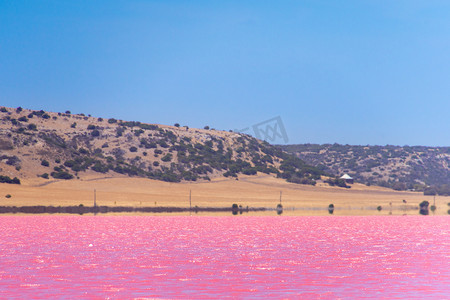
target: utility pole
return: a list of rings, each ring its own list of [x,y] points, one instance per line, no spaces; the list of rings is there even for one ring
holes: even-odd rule
[[[280,205],[282,202],[282,191],[280,191]]]
[[[190,189],[189,197],[190,207],[190,212],[192,209],[191,196],[191,191]]]
[[[97,207],[96,200],[96,191],[94,188],[94,207]]]

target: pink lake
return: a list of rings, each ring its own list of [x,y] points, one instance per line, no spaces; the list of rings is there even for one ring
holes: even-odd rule
[[[0,299],[107,299],[176,298],[190,299],[213,298],[353,299],[357,298],[450,299],[450,218],[446,216],[328,216],[324,217],[252,216],[207,217],[201,216],[0,216]]]

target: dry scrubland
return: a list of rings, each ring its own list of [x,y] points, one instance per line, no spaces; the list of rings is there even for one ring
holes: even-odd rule
[[[189,207],[189,191],[192,191],[192,206],[207,207],[230,207],[235,203],[241,206],[275,208],[278,203],[281,191],[285,214],[328,214],[327,207],[332,203],[335,207],[335,214],[388,214],[391,209],[393,214],[403,214],[405,208],[411,209],[407,213],[417,214],[417,207],[424,199],[433,204],[433,197],[411,192],[398,192],[384,188],[355,184],[349,189],[329,186],[318,179],[320,170],[305,164],[297,158],[273,146],[248,136],[231,132],[129,122],[63,113],[56,113],[23,109],[0,108],[0,175],[20,178],[21,185],[0,183],[0,206],[29,206],[33,205],[60,206],[79,205],[92,206],[96,189],[97,205],[118,206],[156,206]],[[436,197],[437,214],[447,214],[449,197]],[[52,174],[61,172],[71,176],[72,180],[64,180]],[[316,186],[297,184],[289,182],[316,183]],[[375,209],[379,206],[383,207],[381,213]],[[251,177],[243,174],[257,174]],[[275,178],[277,172],[281,178]],[[407,206],[401,201],[406,200]]]
[[[96,192],[98,205],[116,206],[168,206],[189,207],[189,191],[192,190],[192,205],[203,207],[229,207],[234,203],[252,207],[262,207],[275,208],[279,201],[280,190],[282,193],[282,202],[285,209],[284,214],[319,215],[329,214],[326,209],[331,202],[335,205],[335,215],[369,215],[388,214],[392,202],[392,214],[403,214],[405,206],[401,200],[407,200],[407,214],[417,214],[416,208],[421,201],[426,200],[433,204],[433,197],[411,192],[398,192],[388,189],[377,187],[368,187],[358,184],[354,184],[351,189],[332,187],[320,183],[316,186],[299,185],[290,183],[266,174],[257,176],[242,176],[239,180],[224,178],[217,178],[209,182],[197,182],[171,183],[141,178],[107,178],[95,176],[88,176],[77,181],[44,181],[40,179],[27,180],[20,185],[0,184],[1,205],[21,206],[30,205],[51,205],[55,206],[76,205],[82,204],[88,206],[93,206],[94,188]],[[449,197],[436,197],[437,214],[447,214]],[[383,208],[380,213],[376,209],[380,204]],[[12,198],[5,198],[5,194],[11,194]],[[297,210],[291,212],[292,207]]]

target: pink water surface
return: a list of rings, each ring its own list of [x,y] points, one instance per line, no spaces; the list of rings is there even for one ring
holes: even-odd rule
[[[450,218],[446,216],[378,216],[362,217],[346,216],[308,217],[233,216],[227,217],[167,216],[1,216],[0,221],[0,299],[61,299],[206,298],[271,298],[316,299],[355,298],[450,299]]]

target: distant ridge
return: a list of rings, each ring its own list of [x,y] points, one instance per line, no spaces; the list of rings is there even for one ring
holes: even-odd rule
[[[313,184],[325,173],[305,163],[293,155],[289,154],[274,146],[245,134],[215,130],[191,128],[177,124],[170,126],[92,117],[81,114],[73,114],[69,111],[61,113],[15,108],[0,107],[0,173],[6,180],[23,179],[41,177],[43,181],[58,180],[78,180],[91,173],[103,173],[107,176],[136,176],[171,182],[209,180],[214,177],[229,177],[238,179],[240,174],[254,175],[260,172],[280,177],[294,183]]]
[[[422,191],[429,195],[437,194],[444,195],[450,195],[450,147],[404,146],[358,146],[335,144],[299,144],[279,146],[284,150],[295,155],[307,163],[333,175],[340,175],[347,173],[355,179],[355,181],[369,185],[377,185],[392,188],[396,190],[409,190]]]

